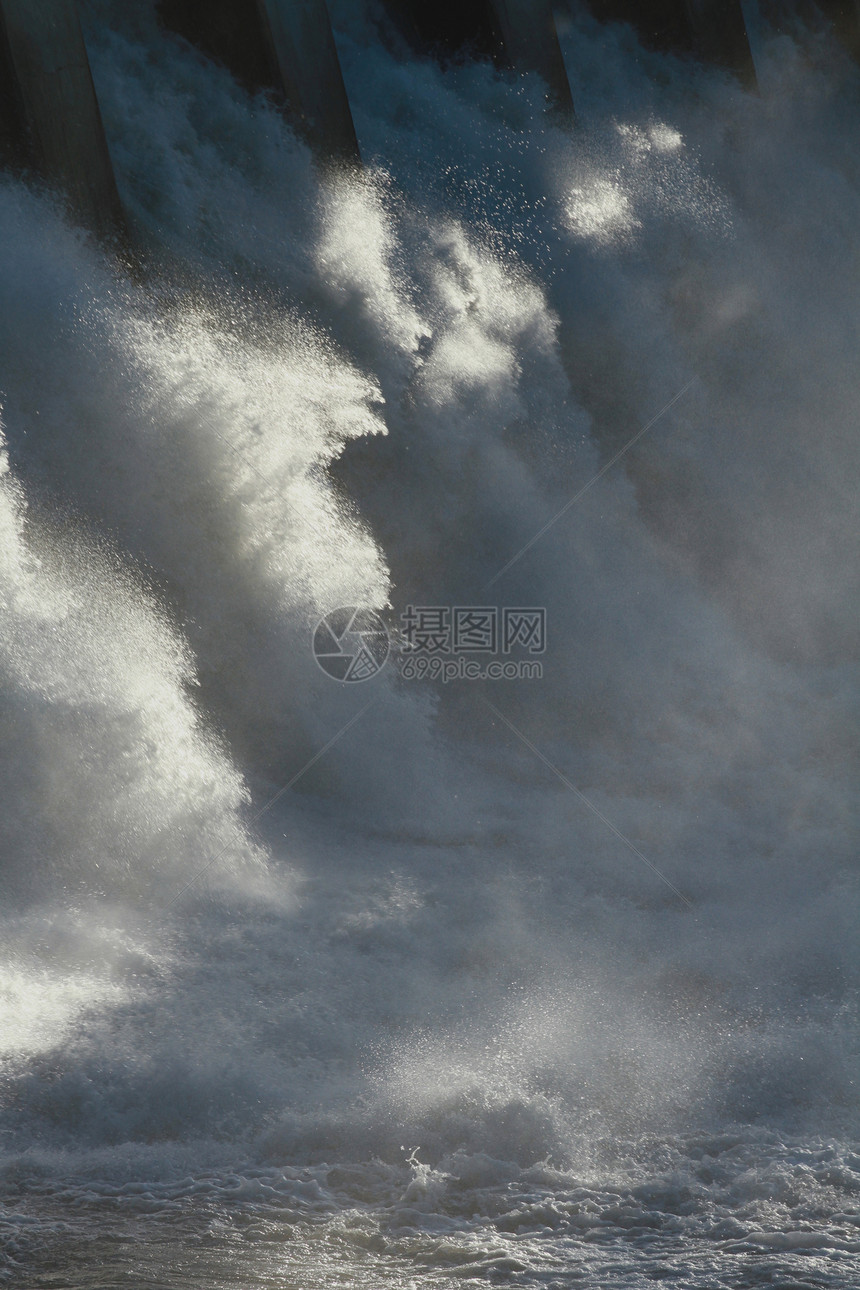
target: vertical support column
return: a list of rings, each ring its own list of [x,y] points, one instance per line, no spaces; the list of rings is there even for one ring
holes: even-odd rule
[[[571,120],[574,116],[574,105],[555,25],[552,0],[490,0],[491,8],[510,64],[515,68],[533,70],[540,74],[549,87],[551,103]]]
[[[161,0],[159,8],[162,21],[226,67],[249,88],[269,90],[285,105],[291,118],[313,147],[323,155],[356,162],[360,159],[358,145],[325,0]]]
[[[268,25],[272,45],[281,74],[287,101],[307,136],[328,152],[345,160],[359,161],[359,149],[325,0],[258,0]]]
[[[111,235],[122,228],[122,213],[84,43],[74,0],[0,0],[0,73],[5,83],[0,94],[0,137],[11,160],[37,170],[48,183],[62,187],[74,212],[98,234]]]

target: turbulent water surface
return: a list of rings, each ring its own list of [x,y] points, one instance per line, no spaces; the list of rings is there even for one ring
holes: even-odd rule
[[[83,17],[118,180],[145,271],[128,272],[66,221],[49,198],[8,177],[0,185],[0,366],[4,451],[0,480],[2,1005],[0,1281],[37,1288],[451,1287],[469,1281],[545,1287],[854,1287],[860,1277],[856,828],[857,499],[860,306],[860,74],[823,31],[757,35],[758,94],[720,72],[640,50],[631,33],[570,13],[561,34],[579,117],[575,132],[545,116],[539,82],[405,57],[355,0],[331,6],[366,169],[359,175],[319,168],[277,113],[156,23],[148,1],[90,0]],[[409,675],[407,606],[546,610],[542,676],[480,681]],[[395,642],[387,665],[364,684],[337,683],[315,662],[310,643],[319,618],[344,605],[376,611]]]

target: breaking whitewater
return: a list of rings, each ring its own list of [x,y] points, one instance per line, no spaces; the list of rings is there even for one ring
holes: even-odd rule
[[[365,166],[362,176],[320,170],[275,112],[156,24],[144,1],[86,6],[87,40],[119,182],[148,271],[129,275],[38,195],[8,177],[0,185],[0,384],[5,455],[0,487],[2,1006],[2,1278],[23,1290],[450,1287],[472,1281],[539,1287],[852,1287],[860,1281],[856,725],[860,216],[860,73],[823,32],[755,36],[761,89],[749,94],[723,73],[640,50],[630,32],[571,15],[561,35],[580,120],[574,133],[545,118],[539,83],[400,57],[354,2],[332,7]],[[316,624],[341,607],[358,607],[391,638],[361,684],[335,680],[314,652]],[[541,665],[500,679],[449,677],[417,662],[457,657]]]

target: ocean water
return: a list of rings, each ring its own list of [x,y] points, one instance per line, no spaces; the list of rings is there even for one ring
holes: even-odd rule
[[[382,39],[373,5],[331,4],[365,166],[361,175],[318,166],[277,113],[156,23],[149,1],[91,0],[83,7],[88,45],[119,184],[144,269],[132,271],[68,223],[51,197],[7,176],[0,183],[0,389],[2,400],[0,587],[2,960],[0,964],[0,1283],[35,1290],[514,1286],[636,1290],[660,1281],[686,1288],[851,1287],[860,1283],[856,686],[860,272],[860,73],[822,27],[753,28],[760,90],[751,94],[722,72],[640,49],[629,29],[599,27],[573,7],[559,21],[579,118],[574,132],[545,117],[541,84],[478,64],[438,67]],[[445,680],[408,653],[407,607],[544,610],[545,652],[497,656],[540,663],[541,676]],[[387,664],[360,685],[332,680],[312,654],[315,625],[334,609],[356,606],[380,616],[393,641]]]

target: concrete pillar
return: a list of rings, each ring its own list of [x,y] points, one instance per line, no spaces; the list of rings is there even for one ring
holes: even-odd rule
[[[489,0],[504,47],[508,62],[516,69],[533,70],[539,73],[548,86],[550,101],[563,114],[572,119],[574,114],[573,100],[555,26],[552,0]]]
[[[359,161],[359,150],[325,0],[259,0],[268,20],[272,43],[283,80],[287,101],[306,133],[326,151],[347,160]]]
[[[163,22],[210,56],[223,63],[247,88],[269,90],[284,104],[301,133],[321,155],[358,162],[359,150],[325,0],[161,0],[159,11]]]
[[[98,234],[111,235],[122,228],[122,214],[80,25],[74,0],[0,0],[0,74],[4,83],[0,92],[0,143],[12,163],[35,169],[48,184],[62,188],[75,214]]]

